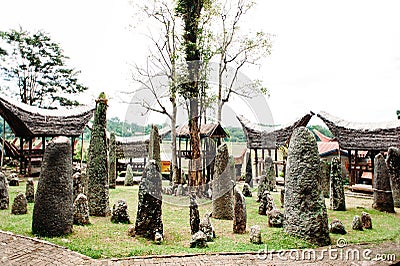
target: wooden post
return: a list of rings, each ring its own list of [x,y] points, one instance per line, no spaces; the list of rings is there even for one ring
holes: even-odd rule
[[[23,154],[23,137],[20,137],[20,174],[23,174],[24,163],[23,162],[24,155]]]
[[[278,160],[278,150],[279,149],[275,148],[274,153],[275,158],[275,162],[279,161]],[[278,164],[275,164],[275,176],[278,177],[279,175],[278,168]]]
[[[256,179],[258,176],[258,153],[257,155],[258,150],[256,149],[254,149],[255,153],[255,169]]]
[[[73,163],[74,151],[74,147],[75,137],[71,137],[71,145],[72,157],[72,161]]]
[[[5,132],[6,129],[5,124],[5,120],[3,117],[3,134],[2,147],[1,162],[1,170],[2,170],[4,162],[5,146],[5,135],[6,137]]]
[[[80,152],[81,154],[80,163],[80,167],[82,170],[83,158],[83,154],[84,138],[84,134],[82,131],[81,138],[81,148]],[[118,159],[116,159],[116,166],[118,163]]]

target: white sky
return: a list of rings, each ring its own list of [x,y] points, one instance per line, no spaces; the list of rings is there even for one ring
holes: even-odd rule
[[[396,119],[396,110],[400,108],[400,17],[397,13],[400,9],[400,2],[385,0],[337,0],[333,1],[315,0],[258,0],[258,6],[247,19],[245,27],[255,30],[261,30],[275,35],[272,54],[263,61],[260,71],[255,77],[261,77],[270,90],[271,97],[267,100],[276,123],[289,123],[310,110],[317,113],[322,110],[349,121],[384,121]],[[91,89],[81,98],[89,104],[102,90],[111,96],[109,117],[118,116],[124,118],[126,110],[117,100],[119,91],[131,91],[135,88],[130,81],[130,63],[143,61],[147,52],[147,44],[137,30],[141,27],[131,30],[129,25],[138,21],[134,10],[127,0],[70,0],[66,1],[42,0],[1,0],[1,9],[0,30],[21,27],[31,31],[41,29],[49,33],[53,40],[61,44],[67,56],[71,58],[70,65],[82,71],[81,81]],[[245,73],[251,76],[255,73]]]

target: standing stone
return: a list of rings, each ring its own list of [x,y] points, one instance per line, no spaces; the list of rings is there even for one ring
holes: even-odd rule
[[[246,168],[245,183],[247,183],[252,189],[253,185],[252,170],[251,154],[251,151],[247,152],[246,153]]]
[[[270,227],[279,228],[283,227],[284,219],[284,215],[280,210],[276,209],[272,209],[272,210],[268,212],[268,226]]]
[[[67,137],[57,137],[48,143],[44,156],[39,180],[35,197],[35,202],[33,211],[32,226],[32,233],[50,237],[63,235],[72,233],[73,227],[73,191],[72,168],[72,158],[70,142]]]
[[[195,192],[191,192],[190,197],[190,219],[191,233],[192,235],[199,231],[200,229],[200,219],[197,201],[196,198],[196,194]]]
[[[32,178],[28,178],[27,182],[26,183],[26,193],[25,191],[26,198],[28,203],[33,203],[34,201],[34,183]]]
[[[128,211],[128,207],[126,201],[124,200],[118,200],[117,203],[114,204],[112,209],[111,220],[112,223],[124,223],[129,224],[130,222]]]
[[[281,206],[283,209],[284,206],[284,202],[285,188],[282,188],[280,192],[280,200]]]
[[[375,156],[374,161],[374,173],[373,196],[373,208],[383,212],[388,212],[393,213],[395,212],[394,207],[394,203],[392,195],[389,172],[383,156],[380,152],[379,154]]]
[[[157,126],[153,125],[151,127],[149,145],[149,160],[155,160],[157,166],[159,171],[161,172],[161,166],[160,147],[160,137],[159,135]]]
[[[352,229],[354,230],[363,231],[362,221],[361,220],[360,216],[356,215],[356,217],[355,215],[352,221]]]
[[[340,161],[337,156],[332,159],[331,166],[330,187],[330,209],[337,211],[345,211],[346,209],[345,198],[342,178],[341,165]]]
[[[206,213],[200,223],[199,228],[200,231],[204,232],[207,237],[207,242],[212,241],[215,237],[215,231],[210,219],[211,213],[207,212],[209,213]]]
[[[10,179],[9,182],[9,186],[19,186],[19,179],[17,175],[18,174],[11,174],[9,178]]]
[[[265,190],[259,205],[259,212],[258,210],[259,215],[267,215],[268,213],[274,209],[276,209],[276,206],[273,198],[269,191]]]
[[[111,189],[115,189],[116,187],[116,178],[117,174],[116,163],[117,158],[116,153],[116,139],[114,131],[113,133],[112,131],[110,135],[109,156],[109,188]]]
[[[128,163],[126,170],[126,172],[124,182],[124,186],[132,186],[134,185],[133,174],[133,170],[131,165],[129,164]]]
[[[78,225],[86,225],[90,224],[89,215],[88,199],[85,195],[81,193],[75,198],[73,206],[74,210],[74,215],[73,224]]]
[[[8,209],[9,207],[9,198],[8,187],[8,183],[5,175],[3,174],[5,173],[0,172],[0,210]]]
[[[321,171],[319,161],[319,155],[315,138],[311,132],[305,127],[300,127],[295,129],[291,137],[288,151],[287,168],[285,183],[285,200],[284,204],[285,214],[284,229],[286,233],[302,238],[320,246],[330,245],[331,241],[329,235],[327,212],[324,199],[321,191],[321,187],[318,182]]]
[[[13,203],[11,213],[15,215],[18,215],[27,214],[27,200],[24,194],[20,192],[19,192],[15,198]]]
[[[245,199],[243,195],[237,186],[235,186],[234,191],[234,213],[233,228],[233,232],[235,233],[242,234],[246,232],[246,225],[247,219],[246,206]]]
[[[325,198],[329,198],[330,196],[330,169],[329,162],[325,160],[320,160],[321,168],[321,179],[320,181],[323,194]]]
[[[345,227],[341,221],[337,219],[334,219],[329,226],[329,229],[330,233],[337,234],[343,234],[341,235],[347,234],[347,230],[346,232]]]
[[[390,176],[390,180],[394,205],[394,207],[400,208],[400,151],[398,148],[394,147],[390,147],[388,150],[388,155],[386,161]]]
[[[261,234],[261,229],[259,225],[253,225],[255,226],[251,226],[250,231],[250,242],[256,244],[260,244],[262,243]]]
[[[82,193],[84,193],[84,187],[82,175],[80,172],[75,172],[72,177],[73,179],[73,199],[75,200],[78,195]]]
[[[247,183],[244,183],[243,189],[242,192],[245,197],[252,197],[252,193],[250,187]]]
[[[225,143],[218,147],[217,154],[215,160],[215,169],[213,182],[212,187],[212,203],[213,209],[212,214],[214,219],[220,219],[233,220],[234,215],[233,204],[233,183],[231,179],[230,167],[228,166],[229,158],[228,149]]]
[[[204,232],[200,231],[199,231],[192,235],[190,242],[190,248],[204,248],[208,246],[207,243],[207,237]]]
[[[96,101],[96,111],[95,113],[88,153],[88,166],[87,170],[88,182],[88,190],[87,194],[89,203],[89,211],[91,216],[106,216],[110,214],[109,201],[108,174],[108,157],[107,150],[108,152],[106,130],[107,119],[106,115],[107,109],[107,100],[105,94],[101,93],[99,97]]]
[[[362,212],[361,219],[363,228],[368,229],[372,229],[372,220],[370,214],[365,212]]]
[[[265,189],[269,191],[274,191],[274,190],[276,186],[276,182],[274,166],[272,158],[269,156],[267,156],[264,161],[264,168],[262,174],[265,175],[265,185],[266,185]]]
[[[152,240],[154,240],[157,232],[163,235],[162,208],[162,179],[155,160],[150,160],[145,167],[139,187],[138,198],[138,205],[137,216],[135,226],[136,234]]]

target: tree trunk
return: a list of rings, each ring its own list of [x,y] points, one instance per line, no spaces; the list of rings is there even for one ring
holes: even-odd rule
[[[171,98],[171,102],[173,107],[172,111],[171,122],[171,148],[172,152],[171,162],[172,176],[171,180],[173,181],[173,184],[182,184],[181,179],[177,161],[177,154],[176,133],[176,125],[177,107],[175,98]]]
[[[199,103],[197,98],[190,100],[190,118],[189,122],[190,136],[190,141],[192,156],[190,163],[189,170],[190,171],[189,186],[194,190],[196,190],[198,195],[202,197],[204,190],[203,186],[205,182],[203,180],[201,171],[202,169],[201,154],[200,131],[198,122],[199,118],[198,113],[198,107]]]

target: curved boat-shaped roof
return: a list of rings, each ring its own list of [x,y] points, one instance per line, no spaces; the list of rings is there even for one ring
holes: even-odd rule
[[[372,123],[368,123],[350,122],[321,111],[318,116],[328,127],[329,129],[339,142],[339,146],[343,149],[352,150],[365,150],[386,151],[390,146],[400,147],[400,120],[395,120],[386,122]]]

